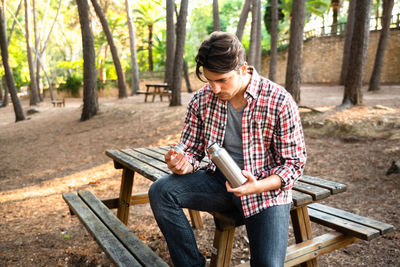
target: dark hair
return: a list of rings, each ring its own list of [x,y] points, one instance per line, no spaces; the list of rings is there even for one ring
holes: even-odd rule
[[[207,39],[203,41],[198,51],[198,53],[195,59],[196,63],[196,75],[201,81],[205,81],[202,78],[202,72],[200,69],[201,66],[212,72],[219,73],[225,73],[229,72],[233,70],[238,70],[245,62],[245,51],[243,46],[236,36],[234,34],[217,31],[212,33]]]

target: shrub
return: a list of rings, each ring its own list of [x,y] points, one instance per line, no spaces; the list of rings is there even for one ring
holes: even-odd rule
[[[79,90],[81,87],[83,79],[83,77],[74,72],[71,76],[68,76],[64,83],[60,84],[60,86],[56,89],[59,91],[63,92],[67,92],[73,97],[79,97]]]

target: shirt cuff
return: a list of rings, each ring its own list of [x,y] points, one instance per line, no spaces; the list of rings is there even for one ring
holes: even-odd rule
[[[291,171],[284,167],[280,166],[271,170],[271,174],[275,174],[279,176],[281,180],[281,189],[284,190],[288,190],[292,188],[294,184],[294,182],[292,178],[293,175]]]

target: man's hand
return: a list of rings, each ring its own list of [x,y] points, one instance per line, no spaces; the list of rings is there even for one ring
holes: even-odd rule
[[[233,193],[237,196],[239,197],[251,194],[259,194],[259,193],[277,189],[281,187],[281,180],[279,176],[277,175],[272,175],[266,178],[261,180],[257,180],[251,173],[245,170],[242,170],[242,174],[247,178],[247,181],[242,185],[236,188],[232,188],[228,181],[226,183],[226,187],[228,192],[232,192]]]
[[[177,153],[172,147],[165,155],[164,157],[168,167],[172,172],[179,175],[182,175],[193,172],[193,167],[189,162],[186,156],[182,153]]]

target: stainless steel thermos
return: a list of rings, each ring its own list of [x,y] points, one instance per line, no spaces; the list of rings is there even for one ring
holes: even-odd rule
[[[207,150],[213,163],[217,166],[227,179],[233,188],[241,186],[247,180],[243,175],[239,167],[238,166],[226,150],[218,145],[217,143],[214,143],[208,147]]]

